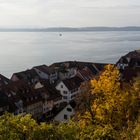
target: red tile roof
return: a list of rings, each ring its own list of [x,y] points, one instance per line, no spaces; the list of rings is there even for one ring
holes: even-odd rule
[[[83,68],[82,70],[78,70],[77,76],[81,78],[86,81],[87,80],[91,80],[93,77],[94,76],[90,69],[87,67]]]
[[[51,68],[45,65],[39,65],[41,66],[37,66],[33,67],[33,69],[37,69],[49,75],[52,73],[54,73],[54,70]]]
[[[82,79],[77,76],[74,77],[69,79],[62,80],[62,81],[69,90],[72,90],[80,87],[80,86],[83,81]]]
[[[57,90],[56,89],[54,85],[50,84],[50,82],[46,80],[41,80],[41,82],[40,80],[41,84],[43,84],[47,94],[48,94],[48,100],[55,100],[62,99],[62,97],[59,91]]]
[[[35,78],[38,78],[38,75],[34,69],[30,69],[30,70],[23,71],[21,72],[16,73],[12,74],[15,75],[21,80],[25,80],[30,81]]]

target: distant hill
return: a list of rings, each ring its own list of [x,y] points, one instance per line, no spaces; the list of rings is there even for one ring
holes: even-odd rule
[[[62,27],[58,28],[60,27],[44,28],[0,28],[0,32],[87,32],[102,31],[140,31],[140,27],[136,26],[130,26],[128,27],[86,27],[76,28],[66,27]]]

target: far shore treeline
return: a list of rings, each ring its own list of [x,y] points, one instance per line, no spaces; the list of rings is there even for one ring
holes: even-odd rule
[[[100,26],[102,27],[55,27],[39,28],[9,28],[11,27],[7,28],[0,28],[0,32],[94,32],[98,31],[96,32],[101,31],[99,32],[106,31],[140,31],[140,27],[139,26],[135,26],[121,27],[104,27]]]

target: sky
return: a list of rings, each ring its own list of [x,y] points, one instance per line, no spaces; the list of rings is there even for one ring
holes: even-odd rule
[[[21,27],[25,28],[30,27],[37,27],[41,28],[48,27],[78,27],[101,26],[140,26],[140,0],[0,0],[0,27],[17,27],[17,28]]]

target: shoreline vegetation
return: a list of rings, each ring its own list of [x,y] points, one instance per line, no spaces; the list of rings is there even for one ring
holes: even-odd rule
[[[138,26],[128,26],[126,27],[77,27],[79,28],[73,27],[56,27],[40,28],[0,28],[0,32],[98,32],[113,31],[140,31],[140,27]]]

